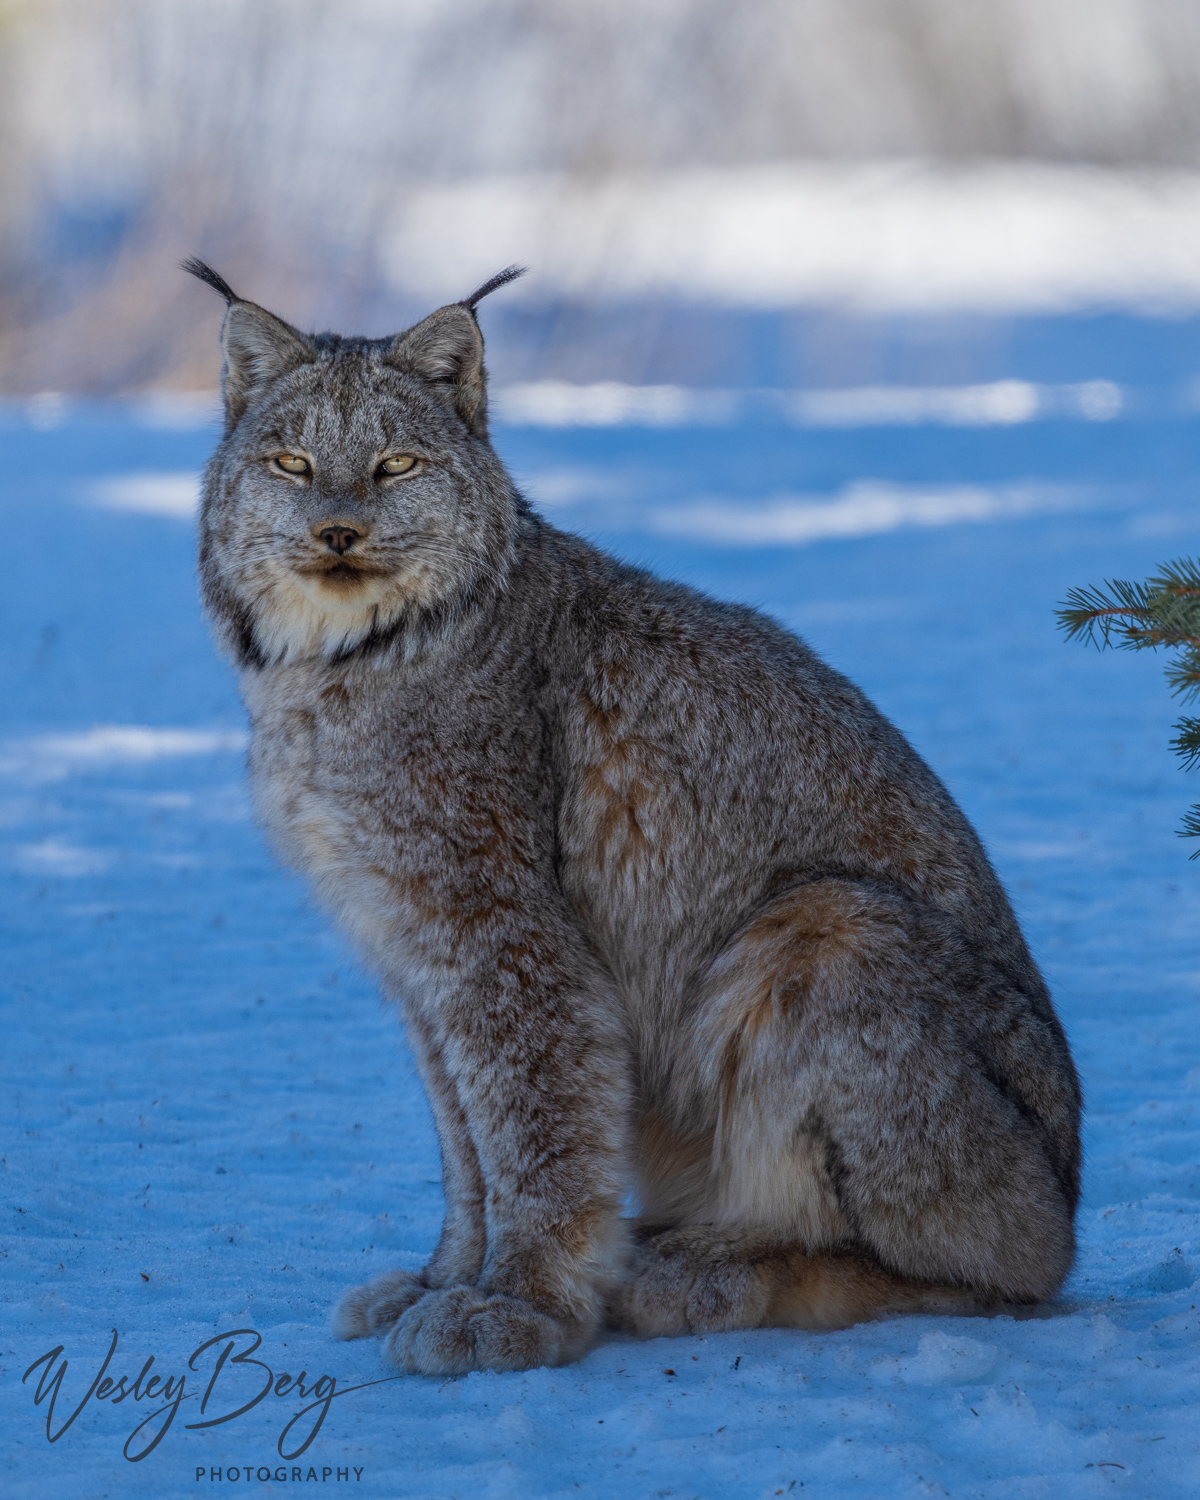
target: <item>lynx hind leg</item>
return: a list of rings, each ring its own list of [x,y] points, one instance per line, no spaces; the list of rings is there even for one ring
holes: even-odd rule
[[[336,1306],[331,1318],[331,1328],[335,1337],[345,1340],[376,1336],[393,1326],[429,1290],[418,1274],[400,1269],[382,1274],[344,1294]]]
[[[1035,1030],[1028,1001],[978,960],[945,919],[884,888],[827,879],[776,901],[715,964],[704,1015],[719,1111],[715,1151],[718,1220],[784,1230],[791,1214],[797,1232],[787,1238],[816,1249],[803,1218],[809,1198],[797,1195],[796,1182],[811,1178],[812,1151],[819,1148],[846,1232],[870,1259],[909,1280],[970,1287],[990,1302],[1036,1302],[1054,1295],[1070,1267],[1074,1246],[1068,1186],[1056,1175],[1042,1100],[1054,1097],[1059,1058],[1046,1046],[1025,1061],[1025,1076],[1003,1082],[985,1071],[986,1035],[964,1036],[986,1003],[997,1031]]]
[[[969,1311],[988,1304],[1036,1302],[1055,1295],[1074,1256],[1068,1187],[1055,1175],[1042,1124],[987,1077],[950,1019],[980,980],[944,929],[897,894],[832,879],[815,883],[775,902],[719,957],[701,993],[693,1055],[714,1121],[707,1202],[692,1204],[675,1229],[644,1242],[617,1317],[644,1333],[763,1325],[837,1326],[900,1309]],[[1043,1058],[1050,1097],[1055,1058]],[[1013,1025],[1022,1023],[1021,997],[1013,997]]]
[[[759,1234],[699,1226],[658,1233],[644,1242],[635,1259],[631,1279],[612,1306],[611,1321],[617,1327],[649,1337],[767,1327],[786,1327],[826,1332],[897,1312],[972,1313],[982,1310],[981,1298],[966,1288],[925,1284],[892,1274],[862,1255],[847,1251],[814,1252],[774,1241]]]

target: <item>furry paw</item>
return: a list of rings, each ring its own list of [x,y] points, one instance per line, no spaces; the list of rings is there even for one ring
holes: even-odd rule
[[[331,1327],[335,1337],[346,1340],[378,1335],[394,1325],[412,1305],[425,1295],[428,1289],[413,1272],[397,1270],[382,1274],[346,1293],[338,1303],[331,1317]]]
[[[575,1354],[568,1328],[535,1310],[530,1304],[514,1298],[488,1295],[466,1286],[429,1292],[406,1311],[385,1342],[386,1359],[406,1373],[449,1375],[476,1370],[513,1371],[563,1363]]]
[[[609,1306],[609,1319],[614,1326],[647,1337],[759,1327],[767,1313],[771,1293],[760,1268],[752,1259],[731,1255],[729,1247],[702,1231],[679,1230],[655,1235],[636,1250],[629,1280]]]

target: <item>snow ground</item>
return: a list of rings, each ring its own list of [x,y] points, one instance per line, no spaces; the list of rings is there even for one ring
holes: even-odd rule
[[[398,1380],[336,1397],[312,1446],[286,1464],[320,1411],[281,1431],[310,1400],[388,1375],[371,1343],[335,1344],[324,1325],[338,1292],[382,1268],[420,1265],[440,1224],[439,1164],[429,1116],[395,1020],[295,881],[276,870],[246,812],[239,760],[243,720],[228,669],[214,657],[196,606],[186,483],[211,446],[211,429],[158,426],[129,413],[65,406],[8,413],[0,506],[17,553],[0,604],[6,648],[0,776],[0,876],[5,924],[3,1155],[5,1222],[0,1392],[8,1497],[208,1496],[267,1483],[349,1484],[357,1494],[413,1497],[632,1497],[1075,1500],[1110,1494],[1166,1499],[1200,1494],[1200,1361],[1195,1353],[1200,1269],[1199,869],[1173,831],[1195,790],[1167,749],[1172,711],[1156,660],[1090,653],[1056,634],[1051,610],[1068,588],[1198,550],[1194,492],[1200,427],[1186,408],[1130,404],[1104,422],[1068,416],[968,428],[925,422],[801,429],[754,409],[715,426],[501,427],[497,444],[554,518],[662,571],[773,611],[866,687],[944,777],[984,835],[1054,988],[1085,1081],[1087,1162],[1078,1267],[1059,1304],[1028,1320],[908,1318],[819,1337],[780,1330],[643,1343],[608,1338],[575,1367],[520,1375]],[[178,1417],[147,1457],[127,1463],[121,1448],[163,1400],[89,1401],[52,1446],[27,1367],[60,1344],[67,1362],[50,1429],[57,1434],[102,1364],[115,1327],[120,1339],[107,1374],[187,1376]],[[199,1404],[222,1344],[186,1364],[205,1341],[244,1327],[262,1334],[258,1357],[277,1375],[304,1369],[307,1398],[275,1394],[227,1425],[187,1430],[252,1398],[263,1371],[226,1364],[203,1419]],[[148,504],[153,475],[172,475],[174,501]],[[136,1454],[166,1420],[158,1417],[131,1444]]]

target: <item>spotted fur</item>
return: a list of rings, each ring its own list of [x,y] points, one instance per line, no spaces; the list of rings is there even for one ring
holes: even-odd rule
[[[447,1205],[444,1234],[420,1275],[397,1272],[350,1292],[334,1318],[340,1336],[385,1335],[388,1356],[405,1371],[513,1369],[574,1359],[608,1319],[646,1334],[775,1324],[825,1328],[910,1308],[959,1310],[1052,1298],[1071,1264],[1079,1169],[1079,1089],[1063,1033],[1008,903],[975,835],[935,775],[857,689],[771,620],[623,565],[543,521],[521,498],[488,440],[483,346],[471,298],[388,340],[303,335],[222,284],[227,430],[207,470],[199,546],[204,597],[218,636],[237,664],[253,730],[249,772],[257,808],[282,858],[303,872],[402,1009],[438,1125]],[[417,458],[408,474],[390,478],[379,465],[396,452]],[[305,456],[307,475],[281,472],[279,454]],[[636,1224],[620,1217],[631,1186],[643,1204]]]

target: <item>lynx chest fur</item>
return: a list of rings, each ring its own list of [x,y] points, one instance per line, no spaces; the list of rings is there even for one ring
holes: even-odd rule
[[[769,619],[624,566],[538,518],[515,489],[488,438],[483,348],[474,305],[511,273],[392,339],[302,335],[193,262],[191,269],[225,296],[225,434],[206,472],[199,561],[206,606],[221,642],[237,664],[252,725],[251,780],[257,809],[281,857],[303,872],[401,1008],[439,1131],[446,1205],[444,1231],[422,1272],[394,1271],[346,1293],[333,1319],[339,1336],[381,1335],[390,1361],[418,1373],[515,1369],[576,1358],[606,1323],[648,1334],[761,1326],[830,1327],[910,1309],[981,1309],[1054,1296],[1071,1263],[1079,1164],[1079,1086],[1052,1002],[979,841],[936,776],[860,692]]]
[[[539,820],[535,807],[548,793],[526,723],[504,723],[473,697],[463,674],[380,669],[378,663],[329,665],[302,662],[269,673],[247,672],[243,690],[253,725],[250,772],[255,805],[281,857],[308,876],[320,896],[380,973],[405,980],[403,999],[415,1000],[422,985],[453,960],[457,945],[499,896],[512,861],[534,862],[537,823],[549,827],[549,808]],[[518,800],[525,814],[519,821],[505,813],[507,799]]]

